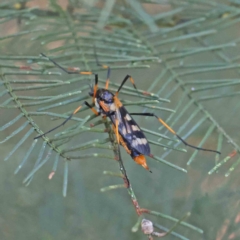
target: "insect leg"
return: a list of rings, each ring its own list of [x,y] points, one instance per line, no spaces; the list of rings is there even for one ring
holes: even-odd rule
[[[123,86],[129,78],[129,80],[130,80],[134,88],[137,90],[137,88],[132,77],[130,75],[126,75],[126,76],[123,80],[116,93],[117,96]]]
[[[93,101],[94,103],[94,98],[95,98],[98,87],[98,74],[95,74],[92,72],[90,71],[79,71],[81,72],[73,71],[69,71],[69,70],[64,68],[52,59],[46,56],[45,54],[41,53],[42,56],[46,58],[50,61],[56,66],[65,72],[69,74],[75,74],[90,75],[94,74],[94,75],[95,75],[95,84],[93,90]]]
[[[81,72],[75,71],[69,71],[69,70],[64,68],[52,59],[46,56],[45,54],[41,53],[42,56],[46,58],[50,61],[56,66],[65,72],[69,74],[78,74],[89,75],[94,74],[90,71],[79,71]]]
[[[92,106],[87,102],[86,101],[84,102],[86,106],[90,108],[95,115],[99,116],[100,115],[93,106]]]
[[[119,144],[120,140],[119,139],[119,132],[118,127],[119,121],[117,118],[115,122],[116,130],[116,136],[118,144]]]
[[[149,116],[156,117],[161,124],[169,131],[173,134],[187,146],[188,146],[195,149],[205,151],[214,152],[220,154],[222,154],[219,151],[208,149],[197,147],[188,143],[179,136],[169,125],[156,115],[152,113],[131,113],[131,115]]]
[[[59,125],[42,134],[34,138],[35,139],[37,139],[53,131],[62,126],[72,118],[74,114],[76,114],[82,107],[83,106],[79,106],[78,108],[74,110],[74,112],[70,115],[69,116],[66,120]],[[95,114],[98,116],[99,114],[89,103],[85,101],[86,102],[84,102],[86,106],[90,108],[94,113]]]
[[[79,106],[70,116],[69,114],[69,117],[65,119],[66,120],[59,125],[40,135],[34,138],[35,139],[37,139],[53,131],[62,126],[71,119],[73,115],[77,113],[81,108],[83,106]]]
[[[93,89],[92,102],[94,103],[96,95],[98,88],[98,74],[95,74],[95,84]]]
[[[100,63],[98,58],[96,50],[96,46],[94,44],[94,52],[97,65],[100,66],[105,69],[108,69],[106,82],[105,87],[105,89],[108,89],[110,74],[111,70],[109,66],[105,65]]]

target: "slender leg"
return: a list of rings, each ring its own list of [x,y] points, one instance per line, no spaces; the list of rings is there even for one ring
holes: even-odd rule
[[[176,135],[177,138],[182,141],[185,145],[198,150],[213,152],[220,154],[222,154],[219,151],[208,149],[197,147],[193,145],[189,144],[184,140],[169,126],[160,118],[154,114],[152,113],[130,113],[130,115],[136,115],[145,116],[149,116],[156,117],[161,124],[169,131],[173,134]]]
[[[78,108],[74,110],[74,112],[70,115],[69,116],[66,120],[59,125],[42,134],[34,138],[35,139],[37,139],[51,132],[64,125],[73,117],[73,115],[77,113],[82,107],[83,106],[79,106]],[[90,104],[85,101],[85,105],[91,109],[94,113],[95,114],[98,116],[99,114]]]
[[[129,80],[130,80],[134,88],[137,90],[137,88],[132,77],[130,75],[126,75],[126,76],[123,80],[116,93],[117,96],[123,86],[129,78]]]
[[[40,135],[34,138],[35,139],[37,139],[51,132],[64,125],[65,125],[65,123],[69,121],[72,117],[72,116],[78,112],[81,108],[83,106],[79,106],[67,119],[64,119],[66,120],[59,125]]]
[[[105,89],[108,89],[110,74],[111,70],[109,66],[102,64],[99,62],[96,50],[96,46],[94,44],[94,52],[97,65],[100,66],[105,69],[108,69],[106,82],[105,87]]]
[[[86,106],[90,108],[95,115],[99,116],[99,114],[94,107],[89,104],[89,103],[85,101],[86,102],[84,102]]]
[[[46,58],[50,61],[56,66],[65,72],[69,74],[79,74],[88,75],[92,75],[93,73],[89,71],[79,71],[81,72],[75,71],[70,71],[66,69],[61,66],[56,62],[52,59],[46,56],[45,54],[41,53],[42,56]]]
[[[95,84],[93,90],[93,101],[94,103],[94,98],[95,98],[98,87],[98,74],[95,74],[90,71],[79,71],[81,72],[73,71],[69,71],[69,70],[64,68],[52,59],[46,56],[45,54],[41,53],[42,56],[46,58],[50,61],[56,66],[68,74],[75,74],[90,75],[94,74],[95,76]]]
[[[116,136],[118,144],[120,143],[119,136],[119,130],[118,129],[119,121],[117,118],[115,123],[116,129]]]
[[[50,58],[45,55],[46,54],[41,53],[42,56],[46,58],[50,61],[56,66],[65,72],[69,74],[78,74],[89,75],[93,74],[93,73],[89,71],[87,72],[79,71],[81,72],[74,71],[70,71],[64,68],[56,62]],[[83,106],[79,106],[66,120],[59,125],[40,135],[34,138],[35,139],[37,139],[51,132],[64,125],[71,119],[73,115],[77,113],[81,108]],[[93,103],[97,92],[98,86],[98,74],[94,74],[95,76],[95,84],[93,90]],[[85,105],[89,107],[96,115],[100,115],[99,114],[91,105],[86,102],[85,101]]]
[[[95,74],[95,84],[93,90],[92,102],[94,103],[96,95],[98,88],[98,74]]]
[[[94,51],[97,65],[102,67],[106,69],[108,69],[107,75],[106,86],[105,84],[105,89],[108,89],[109,81],[110,74],[111,70],[109,66],[101,64],[98,59],[98,57],[96,51],[96,47],[94,44]],[[116,93],[117,96],[122,87],[128,79],[129,79],[136,90],[137,90],[137,88],[132,77],[130,75],[126,75],[126,76],[123,80],[119,88],[118,87],[118,91]]]

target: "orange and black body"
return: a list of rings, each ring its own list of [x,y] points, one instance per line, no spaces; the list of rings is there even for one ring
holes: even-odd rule
[[[95,84],[91,87],[91,91],[89,94],[92,98],[92,105],[85,101],[84,104],[88,107],[97,115],[101,115],[104,117],[109,117],[113,125],[113,129],[116,135],[118,143],[122,145],[125,149],[128,154],[134,159],[134,161],[142,166],[149,171],[146,161],[145,156],[154,157],[150,152],[150,147],[148,142],[145,136],[137,124],[132,117],[134,115],[145,116],[149,116],[157,118],[160,123],[170,132],[174,135],[187,146],[199,150],[213,152],[220,154],[220,152],[216,150],[207,149],[195,146],[188,143],[182,138],[162,119],[153,113],[129,113],[118,98],[118,95],[121,89],[128,79],[132,83],[133,87],[137,90],[136,86],[133,79],[130,75],[126,75],[115,94],[108,90],[110,72],[110,68],[106,65],[102,65],[97,61],[98,65],[108,69],[107,78],[105,88],[98,88],[98,75],[91,72],[87,72],[83,71],[79,72],[75,71],[70,71],[64,68],[50,58],[43,54],[41,55],[49,60],[56,66],[64,71],[69,74],[82,74],[86,75],[95,74]],[[80,110],[82,106],[79,106],[71,115],[66,118],[66,120],[59,125],[52,129],[34,138],[36,139],[43,136],[64,125],[68,121]],[[93,106],[95,105],[96,109]],[[143,94],[147,94],[146,92]]]
[[[97,112],[103,116],[107,116],[112,121],[113,127],[117,137],[118,133],[120,135],[116,138],[119,138],[119,143],[124,147],[128,154],[130,154],[134,161],[143,166],[144,168],[149,169],[146,163],[145,155],[150,155],[150,147],[147,139],[137,124],[117,97],[117,96],[108,90],[104,89],[98,89],[95,96],[94,101]],[[93,96],[93,93],[88,93],[92,96]]]

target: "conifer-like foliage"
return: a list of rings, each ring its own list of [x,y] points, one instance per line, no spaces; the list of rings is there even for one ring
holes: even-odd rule
[[[106,237],[116,239],[133,239],[125,229],[137,221],[131,231],[135,232],[142,227],[135,239],[153,239],[161,237],[168,239],[224,239],[230,236],[239,237],[234,229],[238,216],[235,210],[238,206],[235,195],[240,151],[239,138],[239,58],[238,54],[239,32],[239,16],[240,10],[238,1],[201,1],[195,0],[179,1],[143,1],[139,0],[113,1],[67,1],[63,3],[53,0],[49,0],[46,5],[38,7],[32,1],[8,1],[0,3],[0,83],[1,139],[2,159],[14,163],[17,174],[23,167],[24,172],[28,172],[23,181],[28,186],[35,177],[41,182],[40,188],[46,184],[46,175],[42,176],[40,168],[49,173],[49,179],[62,175],[63,183],[63,195],[67,196],[67,186],[70,194],[67,199],[71,199],[80,208],[82,212],[78,212],[75,205],[70,207],[75,213],[63,226],[56,224],[59,231],[43,231],[41,238],[102,239]],[[214,149],[222,154],[197,150],[187,147],[153,117],[133,116],[149,140],[153,158],[146,157],[153,174],[149,173],[134,163],[129,155],[118,145],[109,120],[94,115],[83,103],[92,101],[89,93],[94,82],[94,75],[68,74],[57,67],[47,58],[40,55],[41,52],[68,70],[77,72],[88,71],[99,74],[99,87],[104,87],[107,74],[106,64],[111,69],[109,90],[115,92],[128,73],[134,78],[138,91],[133,88],[130,82],[124,85],[119,95],[119,99],[130,112],[151,112],[165,120],[185,141],[200,148]],[[80,105],[84,106],[63,126],[39,138],[33,139],[63,122]],[[95,194],[100,187],[102,192],[118,189],[106,204],[107,194]],[[85,212],[93,198],[94,211],[100,206],[97,214]],[[234,208],[220,211],[228,200]],[[144,229],[144,225],[154,223],[154,228],[149,232]],[[108,180],[99,174],[103,171],[109,176]],[[119,214],[117,222],[113,216],[115,210]],[[73,225],[74,235],[66,226]],[[193,215],[186,220],[189,210]],[[107,227],[111,215],[112,223]],[[29,233],[21,238],[33,236]],[[84,221],[77,227],[77,221]],[[72,187],[74,181],[77,185]]]

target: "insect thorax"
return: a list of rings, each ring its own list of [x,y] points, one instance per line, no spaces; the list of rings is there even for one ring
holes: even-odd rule
[[[98,89],[96,94],[95,101],[95,105],[97,109],[97,111],[103,115],[106,115],[106,113],[114,112],[116,109],[114,102],[114,94],[108,90],[104,89]],[[105,111],[102,107],[103,103],[105,105],[108,110],[109,111]]]
[[[111,92],[107,90],[103,89],[98,89],[98,90],[96,94],[96,98],[99,99],[99,100],[104,102],[105,104],[109,104],[114,102],[114,94]]]

